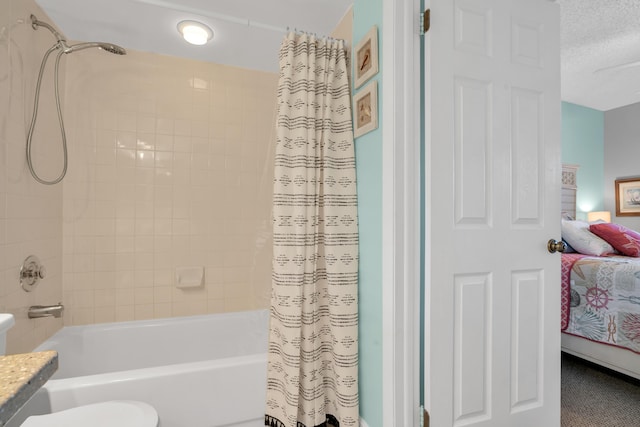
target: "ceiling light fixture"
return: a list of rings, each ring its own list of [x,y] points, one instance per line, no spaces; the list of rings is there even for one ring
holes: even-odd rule
[[[187,42],[196,45],[204,45],[213,38],[213,30],[206,25],[200,22],[187,20],[178,23],[177,27],[179,32]]]

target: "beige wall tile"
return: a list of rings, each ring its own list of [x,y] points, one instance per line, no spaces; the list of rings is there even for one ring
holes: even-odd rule
[[[130,321],[135,320],[135,309],[134,305],[117,305],[115,308],[115,321],[117,322]]]
[[[94,270],[99,275],[93,289],[105,288],[110,272],[114,280],[113,293],[94,294],[95,301],[108,302],[108,295],[112,295],[115,319],[189,315],[228,310],[232,307],[253,308],[270,287],[270,271],[255,267],[270,264],[271,253],[255,244],[263,234],[251,221],[270,223],[270,196],[256,197],[260,192],[271,192],[271,164],[269,144],[274,144],[273,121],[277,75],[132,51],[128,55],[126,68],[119,59],[88,51],[68,65],[67,80],[88,82],[84,87],[75,86],[67,93],[70,127],[77,129],[87,125],[81,120],[89,110],[93,116],[88,122],[96,125],[86,133],[92,138],[75,140],[74,144],[86,146],[73,152],[73,162],[90,165],[86,174],[76,176],[79,185],[65,187],[65,234],[76,240],[67,250],[74,262],[66,266],[69,277]],[[205,284],[201,289],[175,290],[175,267],[196,265],[206,268]],[[91,73],[110,73],[108,86],[114,88],[106,98],[104,89],[89,84]],[[90,211],[83,207],[79,216],[77,203],[86,196],[87,188],[95,188],[91,197],[97,201]],[[131,75],[147,76],[143,85],[132,80]],[[117,185],[99,186],[114,181]]]
[[[39,185],[25,172],[23,112],[29,111],[41,55],[55,41],[45,32],[35,32],[25,23],[15,25],[16,20],[32,13],[47,18],[33,0],[10,0],[0,3],[0,27],[8,28],[18,50],[0,49],[0,71],[11,74],[12,87],[0,84],[0,119],[10,124],[0,131],[0,143],[6,148],[0,176],[0,279],[0,310],[15,313],[18,322],[9,335],[9,352],[29,351],[62,326],[62,319],[26,319],[28,305],[64,302],[66,309],[64,320],[67,325],[199,314],[267,307],[270,282],[271,251],[254,242],[263,241],[265,231],[255,224],[270,224],[273,132],[277,75],[133,51],[124,58],[90,50],[68,57],[63,72],[63,101],[69,147],[69,172],[63,183],[53,187]],[[27,295],[13,280],[24,258],[33,253],[41,257],[49,273],[37,291]],[[175,289],[175,267],[196,265],[205,267],[205,285],[197,290]],[[44,174],[54,175],[62,165],[58,148],[35,145],[36,164]],[[59,134],[55,114],[42,114],[35,137]],[[21,54],[23,69],[8,68],[18,63],[9,55]],[[52,97],[51,87],[44,86],[42,97]],[[52,105],[41,104],[41,111],[51,111]]]
[[[0,62],[0,75],[6,76],[0,84],[0,121],[6,125],[0,127],[0,145],[4,154],[0,157],[0,254],[0,276],[2,283],[0,290],[0,312],[12,312],[16,318],[16,326],[9,331],[7,352],[12,353],[28,352],[62,326],[62,319],[27,319],[27,308],[31,305],[55,304],[62,301],[63,240],[62,219],[62,185],[47,186],[36,183],[25,167],[24,149],[26,138],[25,122],[31,114],[36,81],[42,56],[55,40],[48,31],[34,31],[24,18],[32,14],[43,18],[47,17],[33,0],[7,0],[0,2],[0,27],[8,31],[0,41]],[[44,177],[50,179],[58,175],[62,167],[62,158],[58,143],[60,134],[54,108],[52,84],[42,84],[40,112],[33,140],[33,157],[37,171]],[[38,255],[49,273],[30,294],[23,291],[16,277],[24,259],[31,254]],[[53,67],[48,67],[43,80],[49,82],[53,80]],[[11,40],[10,48],[6,47],[7,40]],[[43,144],[51,139],[55,144]],[[60,71],[64,76],[64,65]]]

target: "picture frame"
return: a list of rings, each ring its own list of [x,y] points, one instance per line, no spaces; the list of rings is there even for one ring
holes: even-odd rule
[[[377,128],[378,126],[378,114],[377,91],[377,81],[372,81],[355,95],[353,99],[354,123],[354,137],[359,137]]]
[[[616,216],[640,216],[640,177],[635,178],[615,179]]]
[[[358,88],[378,72],[378,31],[377,26],[374,25],[358,43],[355,47],[354,54],[354,87]]]

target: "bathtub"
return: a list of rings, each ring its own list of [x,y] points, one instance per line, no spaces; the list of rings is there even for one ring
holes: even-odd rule
[[[33,351],[56,350],[59,354],[59,370],[11,420],[7,427],[18,427],[27,416],[48,413],[86,404],[109,400],[129,399],[147,402],[155,407],[159,415],[160,427],[212,427],[217,426],[256,427],[264,425],[264,409],[266,382],[266,358],[268,327],[268,310],[178,318],[65,327]]]

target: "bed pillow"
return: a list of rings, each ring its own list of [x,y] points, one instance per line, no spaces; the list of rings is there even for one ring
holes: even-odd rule
[[[619,252],[625,255],[633,257],[640,257],[640,233],[625,227],[619,224],[607,223],[590,224],[590,231],[608,242]]]
[[[566,247],[564,251],[564,253],[576,253],[576,250],[564,239],[562,239],[562,241],[565,245]]]
[[[584,221],[574,220],[576,221],[562,220],[562,238],[568,242],[577,252],[587,255],[599,256],[614,253],[614,249],[611,244],[596,235],[589,230],[589,224]]]

